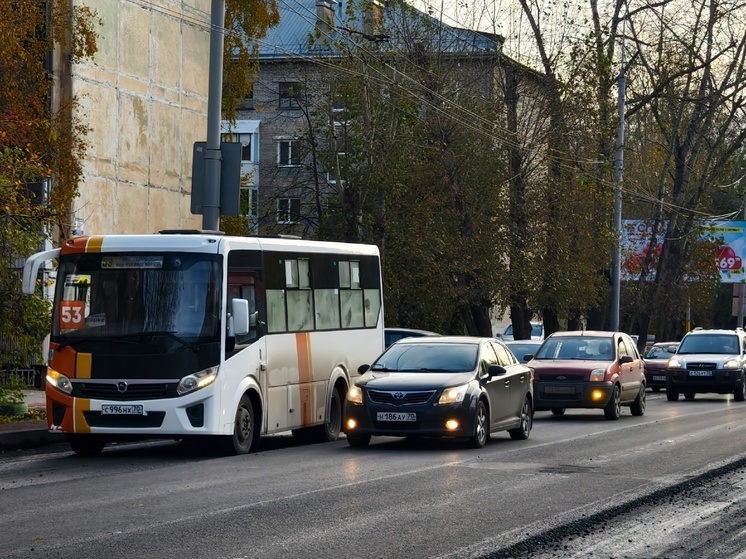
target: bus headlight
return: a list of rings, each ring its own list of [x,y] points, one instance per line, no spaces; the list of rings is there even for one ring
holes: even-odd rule
[[[361,388],[353,385],[348,391],[347,395],[347,399],[350,403],[358,405],[362,405],[363,401]]]
[[[48,368],[46,378],[47,383],[59,390],[67,394],[71,394],[72,390],[72,385],[70,379],[65,375],[51,368]]]
[[[176,390],[179,395],[183,395],[210,385],[215,381],[218,371],[218,367],[213,367],[208,369],[194,373],[182,378],[179,382]]]

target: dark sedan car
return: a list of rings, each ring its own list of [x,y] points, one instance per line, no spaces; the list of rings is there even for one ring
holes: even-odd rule
[[[677,350],[679,342],[659,342],[652,345],[647,348],[643,357],[645,375],[647,387],[651,388],[653,392],[657,392],[666,387],[667,378],[666,374],[669,360]]]
[[[385,348],[386,348],[401,339],[411,337],[436,336],[441,336],[438,333],[426,330],[394,327],[390,328],[384,328]]]
[[[428,436],[466,438],[472,447],[481,448],[494,432],[507,430],[512,439],[528,439],[532,425],[533,395],[531,370],[518,362],[514,355],[498,340],[490,338],[442,336],[403,339],[388,348],[370,367],[360,368],[364,373],[348,391],[345,403],[345,431],[349,445],[356,447],[366,447],[373,436]]]
[[[531,357],[535,354],[543,342],[539,340],[519,340],[515,341],[504,341],[505,345],[509,348],[521,363],[527,363],[528,361],[525,357]]]

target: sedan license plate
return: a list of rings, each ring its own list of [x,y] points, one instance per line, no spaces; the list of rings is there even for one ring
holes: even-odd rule
[[[416,413],[410,412],[377,412],[377,420],[380,421],[408,422],[413,422],[417,421]]]
[[[575,389],[571,386],[546,386],[543,391],[548,394],[575,394]]]
[[[106,415],[144,415],[144,406],[141,404],[115,405],[111,404],[102,404],[101,414]]]
[[[667,381],[666,376],[662,375],[653,375],[652,378],[653,381]]]
[[[714,373],[710,370],[700,370],[698,371],[689,371],[689,376],[707,377],[711,377]]]

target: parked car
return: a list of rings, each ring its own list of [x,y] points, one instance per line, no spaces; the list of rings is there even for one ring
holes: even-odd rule
[[[684,336],[676,352],[668,362],[666,392],[668,401],[677,401],[681,392],[688,401],[694,399],[696,393],[706,393],[733,394],[736,401],[746,401],[746,381],[744,373],[746,368],[746,356],[744,352],[746,345],[746,334],[741,328],[734,330],[693,330]]]
[[[544,330],[542,322],[531,322],[531,340],[544,340]],[[498,337],[501,341],[510,341],[514,340],[513,329],[512,324],[509,324],[504,330]]]
[[[426,330],[403,328],[384,328],[385,348],[387,348],[392,344],[397,341],[404,338],[411,337],[434,336],[441,336],[438,333]]]
[[[657,392],[666,387],[667,377],[666,378],[668,362],[679,346],[679,342],[659,342],[648,346],[643,356],[644,368],[646,380],[646,386],[652,389],[653,392]]]
[[[507,347],[511,350],[518,360],[522,363],[527,363],[528,361],[525,357],[533,357],[533,356],[541,345],[542,341],[538,340],[514,340],[504,342]]]
[[[369,368],[362,366],[360,372],[364,373],[348,391],[345,403],[345,431],[349,445],[356,447],[366,447],[373,436],[428,436],[465,438],[472,448],[483,447],[493,432],[507,430],[512,439],[523,440],[528,438],[532,427],[533,395],[531,372],[527,366],[519,363],[515,357],[501,342],[492,338],[443,336],[405,338],[390,346]]]
[[[556,415],[563,415],[568,408],[603,409],[606,418],[613,421],[619,418],[622,406],[629,406],[633,416],[642,416],[645,410],[645,381],[643,361],[630,336],[622,332],[592,331],[554,332],[547,338],[528,365],[534,372],[535,411],[550,410]]]

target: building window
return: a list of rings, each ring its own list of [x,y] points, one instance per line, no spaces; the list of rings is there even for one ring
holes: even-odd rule
[[[221,135],[222,142],[226,142],[241,143],[242,147],[242,151],[241,160],[250,162],[254,161],[252,148],[253,140],[251,133],[227,133]]]
[[[277,163],[279,167],[290,167],[299,166],[301,163],[301,144],[300,140],[280,140],[278,142]]]
[[[254,218],[258,217],[258,189],[255,187],[241,187],[240,192],[240,209],[241,215],[248,216]]]
[[[277,201],[277,224],[291,224],[299,222],[300,212],[300,198],[279,198]]]
[[[242,154],[241,161],[252,161],[254,160],[252,152],[252,134],[234,134],[234,141],[242,144]]]
[[[296,82],[279,82],[279,107],[283,109],[299,109],[300,89],[300,85]]]
[[[253,90],[248,93],[238,105],[237,108],[241,110],[254,110],[254,105]]]

